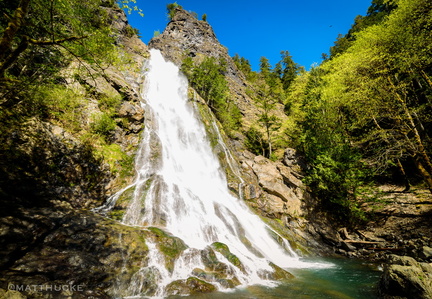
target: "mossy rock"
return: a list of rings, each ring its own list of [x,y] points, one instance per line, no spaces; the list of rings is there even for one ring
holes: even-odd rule
[[[204,270],[197,268],[192,271],[193,275],[203,280],[210,282],[216,282],[223,286],[225,288],[234,288],[242,283],[240,283],[240,282],[235,276],[231,278],[227,278],[227,276],[221,273],[215,272],[208,272]]]
[[[166,295],[187,295],[203,293],[208,293],[216,291],[217,289],[215,286],[209,283],[195,277],[189,277],[188,279],[182,280],[177,280],[172,282],[166,287],[165,291]]]
[[[209,271],[213,271],[217,272],[226,273],[229,269],[228,265],[219,261],[216,256],[215,252],[213,250],[210,246],[207,246],[206,248],[201,251],[201,259],[203,263],[205,266],[205,270]]]
[[[269,264],[273,269],[274,271],[272,275],[271,279],[279,281],[286,281],[290,280],[294,278],[294,275],[293,275],[287,271],[276,265],[270,262]]]
[[[28,298],[19,292],[13,290],[9,290],[7,291],[3,289],[0,289],[0,298],[7,299],[23,299]]]
[[[243,265],[238,257],[230,252],[229,247],[225,244],[220,242],[216,242],[211,245],[211,246],[214,250],[220,253],[231,263],[238,268],[243,272],[245,272],[244,266]]]
[[[135,186],[124,191],[118,198],[113,209],[107,213],[107,216],[115,220],[121,221],[126,211],[130,201],[132,200],[135,190]]]
[[[159,250],[165,257],[165,265],[168,271],[172,273],[174,266],[175,260],[181,255],[184,250],[189,247],[179,238],[173,236],[167,233],[161,229],[154,227],[149,227],[147,231],[147,236],[153,240],[156,243]]]

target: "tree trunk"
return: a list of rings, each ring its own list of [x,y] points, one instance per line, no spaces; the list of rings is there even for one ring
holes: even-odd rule
[[[417,146],[418,150],[415,154],[416,165],[418,164],[417,168],[418,168],[432,192],[432,163],[423,144],[422,139],[412,116],[407,106],[405,101],[402,97],[398,92],[396,87],[390,77],[387,78],[392,87],[397,100],[398,100],[402,107],[405,115],[408,121],[407,125],[412,131],[414,135],[414,141]]]
[[[0,41],[0,62],[2,63],[7,56],[12,50],[12,44],[16,34],[21,27],[23,26],[25,17],[27,14],[28,8],[31,0],[21,0],[18,6],[10,20],[7,27],[4,32],[2,37]]]
[[[404,180],[405,188],[402,192],[408,192],[410,189],[410,185],[408,177],[406,174],[405,170],[401,162],[400,163],[400,159],[397,159],[397,164],[402,175]]]
[[[416,166],[423,178],[427,185],[430,192],[432,193],[432,176],[425,168],[421,158],[419,157],[415,157],[414,161]]]

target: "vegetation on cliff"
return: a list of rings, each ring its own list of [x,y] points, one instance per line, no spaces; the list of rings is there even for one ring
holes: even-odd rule
[[[269,134],[276,125],[275,119],[262,116],[254,128],[246,132],[248,148],[258,154],[271,155],[271,147],[277,147],[277,142],[271,140],[284,140],[304,154],[310,167],[305,179],[315,195],[335,211],[339,211],[346,216],[363,217],[358,207],[365,186],[369,183],[379,181],[389,181],[404,185],[406,191],[413,184],[423,183],[432,191],[431,136],[431,94],[432,90],[431,69],[432,64],[431,48],[432,36],[430,32],[432,4],[424,0],[410,0],[388,1],[374,0],[366,16],[356,18],[354,25],[347,35],[339,37],[330,51],[331,55],[321,65],[306,72],[292,62],[288,52],[282,52],[282,60],[272,70],[267,59],[262,58],[258,74],[251,71],[249,61],[236,55],[234,59],[238,67],[259,91],[258,95],[267,89],[267,99],[284,102],[287,119],[282,125],[283,129],[273,135]],[[264,132],[255,129],[260,126],[265,128]],[[263,103],[258,98],[258,105]]]
[[[61,178],[55,185],[80,185],[72,178],[72,174],[59,174],[66,168],[65,159],[60,157],[66,153],[59,149],[60,145],[47,146],[48,139],[59,140],[59,144],[66,141],[69,154],[88,158],[73,163],[86,163],[91,161],[92,169],[100,169],[105,175],[92,174],[90,169],[87,178],[94,186],[98,185],[100,194],[92,196],[103,198],[105,179],[100,179],[111,173],[131,171],[132,161],[127,152],[133,149],[114,144],[116,129],[131,127],[131,121],[119,112],[124,99],[130,100],[132,96],[118,77],[112,76],[116,69],[125,69],[125,63],[131,60],[131,54],[118,47],[120,36],[133,36],[136,32],[129,26],[119,27],[118,22],[123,16],[114,1],[94,1],[84,4],[78,1],[67,1],[23,0],[21,1],[3,1],[0,5],[0,12],[9,17],[0,19],[0,121],[1,159],[0,191],[15,197],[24,184],[27,190],[21,196],[48,195],[41,186],[48,185]],[[78,172],[86,167],[69,165]],[[54,190],[48,186],[48,193]]]

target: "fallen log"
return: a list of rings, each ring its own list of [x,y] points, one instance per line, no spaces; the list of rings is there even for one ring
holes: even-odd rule
[[[350,240],[344,240],[342,241],[348,243],[363,244],[378,244],[383,242],[364,241]]]

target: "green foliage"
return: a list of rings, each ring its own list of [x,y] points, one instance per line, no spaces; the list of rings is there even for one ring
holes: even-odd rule
[[[161,34],[159,30],[156,30],[155,32],[154,30],[153,37],[156,37],[160,35]]]
[[[380,0],[373,0],[367,12],[367,16],[357,16],[354,21],[354,23],[346,35],[340,34],[334,44],[330,49],[330,59],[335,57],[340,54],[346,51],[352,44],[356,39],[356,34],[370,26],[378,24],[384,21],[389,14],[397,7],[394,1]]]
[[[203,14],[201,19],[203,20],[201,21],[207,22],[207,14]]]
[[[274,115],[274,111],[276,107],[277,98],[273,96],[272,89],[273,88],[267,89],[267,86],[263,86],[259,92],[259,96],[256,100],[259,108],[261,108],[261,112],[258,116],[258,123],[261,124],[264,129],[266,137],[266,141],[268,149],[268,153],[267,157],[271,159],[273,152],[273,133],[279,129],[281,124],[280,119]]]
[[[356,18],[356,24],[360,25],[361,21],[371,20],[369,25],[356,27],[355,39],[349,40],[349,46],[335,54],[330,59],[308,73],[296,77],[290,85],[285,104],[286,112],[295,122],[284,124],[286,135],[293,139],[298,148],[303,152],[310,166],[305,181],[325,206],[334,211],[338,211],[340,216],[353,222],[364,219],[364,215],[358,207],[361,202],[360,189],[376,176],[390,175],[397,170],[407,179],[421,176],[428,187],[432,189],[431,137],[432,125],[431,108],[432,90],[431,72],[432,60],[432,20],[432,2],[424,0],[400,0],[398,1],[374,1],[368,14],[369,19]],[[376,17],[372,22],[372,16]]]
[[[122,0],[120,1],[121,5],[121,8],[126,11],[129,13],[127,14],[131,14],[134,12],[138,13],[141,17],[144,17],[144,14],[142,10],[136,4],[137,1],[135,0]]]
[[[68,128],[72,132],[78,132],[80,129],[80,123],[82,120],[82,108],[85,101],[83,95],[70,88],[63,85],[53,84],[40,86],[35,92],[33,100],[34,104],[39,103],[40,110],[38,114],[36,110],[34,114],[40,116],[38,117],[53,119],[63,126]],[[43,114],[39,113],[43,112]]]
[[[290,86],[297,76],[303,69],[302,67],[293,61],[292,57],[288,51],[281,51],[281,60],[278,64],[280,65],[280,71],[277,72],[281,80],[282,85],[284,90],[287,90]]]
[[[214,57],[206,57],[199,65],[195,66],[192,59],[189,57],[184,59],[181,70],[187,76],[192,87],[206,100],[208,105],[222,124],[227,134],[231,134],[234,131],[239,129],[240,125],[241,115],[240,111],[233,101],[229,98],[228,85],[224,75],[226,68],[226,62],[222,60],[217,61]]]
[[[246,138],[246,139],[244,143],[247,149],[256,155],[269,156],[269,153],[268,144],[265,140],[263,135],[256,127],[252,126],[244,133]]]
[[[252,70],[252,68],[250,62],[246,58],[242,57],[241,57],[237,54],[235,54],[232,58],[238,69],[245,75],[246,79],[252,81],[254,77],[255,73]]]
[[[178,8],[182,9],[183,7],[175,2],[173,3],[167,4],[167,11],[168,19],[171,20],[174,18],[175,14],[175,10]]]
[[[114,119],[109,115],[105,113],[100,113],[102,114],[98,114],[93,117],[93,122],[91,125],[92,131],[97,134],[99,134],[105,137],[105,138],[109,138],[116,126],[116,123]]]

